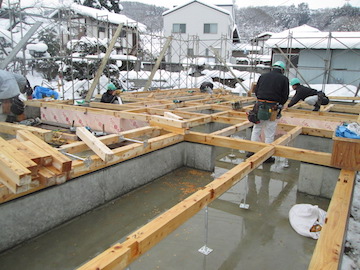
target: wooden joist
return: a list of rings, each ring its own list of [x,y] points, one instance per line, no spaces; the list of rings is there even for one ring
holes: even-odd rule
[[[38,137],[47,142],[50,142],[52,138],[52,131],[47,130],[35,127],[17,124],[15,124],[4,122],[0,122],[0,133],[2,133],[12,135],[16,135],[17,131],[20,130],[25,130],[29,131]]]
[[[349,216],[353,190],[355,182],[356,171],[341,170],[330,204],[328,208],[324,226],[323,227],[320,236],[318,240],[308,269],[311,270],[335,270],[339,269],[344,249],[344,241],[347,225],[347,221]]]
[[[145,253],[202,209],[217,198],[273,154],[274,150],[273,146],[268,146],[255,155],[235,167],[203,188],[176,205],[127,237],[127,240],[120,244],[116,244],[79,268],[79,270],[123,269],[141,255]]]
[[[26,130],[19,130],[18,132],[17,130],[16,138],[20,141],[30,141],[47,153],[52,157],[52,165],[61,172],[68,172],[71,170],[71,166],[72,160],[67,157],[49,145],[45,142],[34,135],[30,132]]]
[[[84,127],[80,127],[76,128],[76,134],[82,141],[86,143],[86,145],[100,157],[104,162],[108,162],[112,160],[114,156],[114,154],[111,149],[110,149],[100,140],[96,137],[88,130]]]

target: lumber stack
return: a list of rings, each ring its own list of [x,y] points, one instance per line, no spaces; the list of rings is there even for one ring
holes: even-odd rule
[[[15,139],[5,140],[0,137],[0,164],[1,168],[0,175],[0,199],[4,201],[8,197],[14,194],[26,193],[37,189],[63,183],[69,178],[72,162],[69,158],[65,156],[28,130],[18,130]]]

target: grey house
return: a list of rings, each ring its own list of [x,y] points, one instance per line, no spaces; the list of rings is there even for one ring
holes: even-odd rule
[[[360,81],[360,32],[322,32],[315,28],[305,25],[274,34],[266,41],[266,45],[272,49],[272,61],[282,60],[286,62],[289,70],[289,78],[298,77],[307,82],[313,84],[342,84],[359,85]]]

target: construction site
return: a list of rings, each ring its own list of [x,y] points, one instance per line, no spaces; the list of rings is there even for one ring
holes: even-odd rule
[[[330,103],[314,112],[304,101],[282,111],[277,127],[275,141],[270,144],[250,140],[253,123],[248,120],[248,113],[257,101],[252,89],[259,75],[268,71],[270,66],[229,64],[221,48],[211,54],[212,61],[200,65],[196,60],[178,63],[167,62],[170,52],[182,58],[197,39],[184,40],[146,35],[137,29],[139,51],[131,55],[128,51],[136,51],[123,32],[125,23],[112,28],[110,39],[91,77],[64,81],[65,74],[54,80],[42,80],[42,85],[51,86],[60,93],[61,98],[27,99],[23,120],[6,123],[6,109],[2,103],[0,125],[0,228],[0,269],[234,269],[343,269],[351,208],[354,204],[354,191],[360,180],[360,140],[335,136],[337,127],[346,123],[360,123],[359,73],[351,61],[347,69],[333,64],[345,54],[345,65],[351,52],[358,58],[358,43],[345,44],[334,34],[314,38],[308,46],[295,35],[279,36],[273,48],[272,61],[285,60],[288,78],[297,76],[310,83],[320,84],[324,91],[329,84],[337,84],[328,95]],[[312,204],[326,211],[326,219],[318,240],[305,237],[294,231],[289,222],[289,211],[295,204]],[[22,73],[35,82],[34,73],[29,64],[35,58],[15,57],[25,48],[32,36],[41,31],[43,17],[25,14],[36,22],[9,54],[3,56],[1,69]],[[99,102],[106,84],[116,78],[123,90],[121,94],[122,105]],[[120,36],[122,49],[127,51],[117,72],[109,74],[107,67]],[[315,57],[323,57],[321,65],[305,64],[300,56],[313,55],[314,45],[324,41],[327,46]],[[74,68],[85,56],[63,54],[62,62]],[[212,94],[199,90],[200,82],[211,78],[215,86]],[[56,27],[73,21],[57,12],[50,25]],[[343,44],[342,50],[332,48],[330,40]],[[202,71],[210,67],[213,75],[203,78]],[[288,46],[297,42],[303,43],[294,50]],[[273,156],[276,162],[269,164],[264,161]],[[152,48],[146,53],[141,41]],[[172,49],[174,43],[180,44],[181,50]],[[11,11],[14,16],[17,12],[15,6]],[[212,43],[227,44],[221,40]],[[47,56],[37,56],[44,61]],[[250,158],[246,152],[254,152]],[[134,30],[127,26],[126,31]]]

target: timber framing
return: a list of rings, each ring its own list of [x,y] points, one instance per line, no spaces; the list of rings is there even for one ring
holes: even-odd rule
[[[283,117],[292,120],[302,119],[302,123],[316,120],[329,124],[325,127],[313,126],[305,124],[278,123],[279,135],[272,144],[251,141],[230,136],[253,126],[247,119],[247,114],[256,98],[234,96],[225,91],[215,90],[214,95],[207,95],[195,89],[179,89],[177,90],[161,90],[148,92],[124,93],[120,96],[125,103],[121,105],[99,103],[95,100],[85,105],[72,105],[74,101],[60,102],[52,102],[40,100],[28,101],[27,105],[43,109],[52,108],[69,112],[80,112],[86,115],[97,115],[144,122],[145,126],[95,138],[82,126],[76,123],[79,140],[74,142],[74,134],[63,133],[64,143],[53,148],[57,133],[44,129],[4,123],[0,123],[0,133],[11,135],[16,138],[0,141],[0,162],[7,165],[9,169],[0,172],[0,204],[54,185],[70,181],[75,178],[183,141],[254,152],[255,154],[216,179],[189,197],[128,236],[124,242],[116,244],[82,266],[78,269],[125,269],[128,265],[155,245],[207,205],[212,202],[271,156],[274,156],[342,169],[328,211],[328,217],[314,252],[309,269],[337,269],[341,260],[345,235],[356,171],[342,166],[339,162],[334,164],[333,153],[320,152],[288,146],[298,135],[305,135],[333,139],[334,127],[337,123],[360,121],[360,106],[356,103],[337,103],[337,99],[346,100],[336,96],[328,106],[323,106],[319,112],[312,112],[304,103],[282,112]],[[209,133],[198,132],[191,129],[210,123],[218,123],[227,124],[225,128]],[[231,105],[235,102],[241,103],[241,109],[233,110]],[[81,159],[70,159],[66,154],[77,155]],[[85,163],[85,158],[91,160],[90,164]],[[357,169],[360,164],[352,164]],[[123,139],[137,140],[130,142]]]

